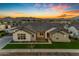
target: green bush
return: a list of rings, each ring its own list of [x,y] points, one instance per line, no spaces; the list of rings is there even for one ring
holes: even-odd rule
[[[4,31],[0,31],[0,37],[7,35],[6,34],[6,32]]]

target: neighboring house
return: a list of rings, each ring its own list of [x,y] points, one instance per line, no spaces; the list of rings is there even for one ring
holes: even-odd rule
[[[0,25],[0,31],[7,30],[5,29],[10,29],[11,27],[11,25],[1,24]]]
[[[71,25],[73,26],[69,28],[73,31],[71,31],[71,37],[72,35],[74,39],[75,38],[79,40],[79,25],[78,24],[74,25]],[[72,28],[73,28],[73,29],[72,30]]]
[[[49,32],[48,33],[48,37],[46,38],[51,39],[52,42],[71,42],[70,38],[69,40],[69,35],[68,31],[62,28],[57,28]]]
[[[72,26],[68,28],[68,30],[70,34],[71,37],[77,38],[77,36],[79,36],[78,30],[73,26]]]
[[[1,31],[5,30],[5,25],[0,25],[0,31]]]
[[[71,26],[67,25],[64,27],[66,30],[68,30],[70,37],[75,38],[79,38],[79,25],[77,24],[72,24],[74,25],[69,25]]]

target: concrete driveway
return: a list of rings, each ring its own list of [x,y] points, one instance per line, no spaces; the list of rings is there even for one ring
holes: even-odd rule
[[[1,49],[6,45],[12,40],[12,36],[5,36],[1,38],[0,39],[0,49]]]

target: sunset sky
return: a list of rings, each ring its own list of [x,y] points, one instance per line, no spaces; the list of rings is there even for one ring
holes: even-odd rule
[[[4,17],[8,16],[13,17],[32,17],[45,18],[64,18],[62,17],[66,18],[69,18],[77,16],[79,16],[79,4],[75,3],[67,3],[69,4],[65,3],[0,3],[0,17]]]

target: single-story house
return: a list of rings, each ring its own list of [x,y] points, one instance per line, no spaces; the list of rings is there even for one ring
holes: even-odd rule
[[[56,24],[40,23],[33,23],[25,26],[24,25],[16,26],[16,30],[17,29],[14,33],[13,31],[13,40],[16,41],[42,41],[46,40],[46,41],[51,39],[53,42],[70,42],[71,40],[70,41],[69,36],[68,32],[67,32],[64,30],[58,29],[58,27],[62,27],[62,25]]]

